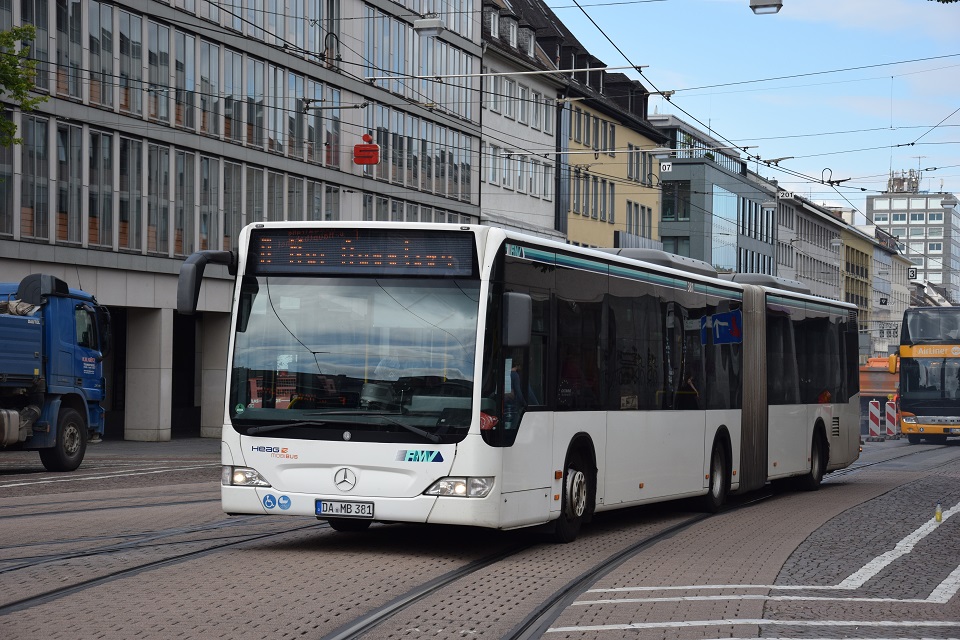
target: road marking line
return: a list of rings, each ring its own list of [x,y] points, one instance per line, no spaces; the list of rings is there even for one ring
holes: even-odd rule
[[[911,629],[922,628],[947,628],[960,627],[960,621],[840,621],[828,620],[822,621],[800,620],[744,619],[722,619],[718,620],[654,622],[602,625],[562,627],[550,628],[546,632],[559,632],[563,633],[578,632],[614,631],[656,629],[667,629],[730,625],[735,626],[754,625],[758,626],[769,625],[799,627],[865,627],[906,628]]]
[[[924,604],[930,601],[925,599],[906,599],[875,597],[856,598],[852,597],[804,596],[773,596],[750,594],[740,595],[690,596],[651,598],[632,598],[580,601],[575,601],[571,605],[593,605],[639,603],[694,602],[741,600],[776,601],[815,601],[838,602],[887,603],[913,603]]]
[[[210,467],[218,467],[222,465],[218,463],[183,467],[160,468],[155,470],[118,473],[110,475],[88,476],[80,476],[65,478],[49,479],[18,483],[0,484],[0,488],[6,488],[44,484],[63,482],[73,482],[116,478],[163,473],[175,471],[180,471],[200,469]]]
[[[859,570],[842,581],[837,587],[845,589],[855,589],[860,587],[896,560],[912,551],[917,543],[934,531],[942,523],[938,523],[932,518],[917,529],[897,543],[894,549],[877,557]],[[942,513],[942,520],[945,521],[960,510],[960,503]]]

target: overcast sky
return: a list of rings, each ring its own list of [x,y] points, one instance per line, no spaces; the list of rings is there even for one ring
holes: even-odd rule
[[[779,165],[814,180],[804,179],[751,161],[750,168],[815,201],[865,209],[865,196],[885,189],[890,170],[922,169],[921,190],[960,193],[960,3],[944,5],[926,0],[783,0],[783,9],[776,15],[753,15],[747,0],[577,0],[588,16],[571,0],[546,1],[593,55],[609,66],[647,65],[642,74],[626,72],[653,91],[676,91],[671,103],[658,96],[650,98],[650,112],[672,113],[696,125],[696,119],[710,128],[714,136],[731,141],[766,160],[794,156]],[[816,181],[848,179],[835,190]]]

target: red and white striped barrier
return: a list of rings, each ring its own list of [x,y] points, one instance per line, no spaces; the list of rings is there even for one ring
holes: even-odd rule
[[[880,439],[882,434],[880,424],[880,401],[869,401],[869,437]]]
[[[893,438],[897,437],[898,433],[896,402],[887,402],[885,409],[886,421],[886,438]]]

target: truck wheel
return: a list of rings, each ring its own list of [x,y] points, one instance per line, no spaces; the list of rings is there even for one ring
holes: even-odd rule
[[[909,444],[919,444],[921,440],[920,436],[916,434],[908,434],[907,437]]]
[[[561,514],[555,522],[554,535],[554,541],[561,543],[569,543],[576,539],[587,511],[591,487],[587,467],[581,452],[573,451],[568,454],[563,477],[563,483],[561,499]]]
[[[77,411],[68,408],[60,410],[57,425],[57,436],[55,444],[52,448],[39,450],[41,461],[45,468],[51,471],[72,471],[79,467],[84,456],[87,442],[87,430],[83,418]]]

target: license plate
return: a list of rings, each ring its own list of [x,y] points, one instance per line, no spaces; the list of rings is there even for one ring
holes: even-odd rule
[[[316,500],[316,516],[363,518],[373,519],[374,515],[374,504],[370,502],[354,502],[342,501]]]

